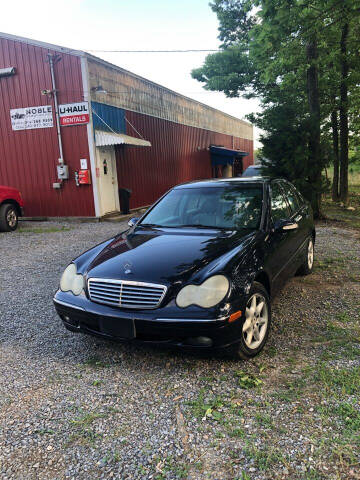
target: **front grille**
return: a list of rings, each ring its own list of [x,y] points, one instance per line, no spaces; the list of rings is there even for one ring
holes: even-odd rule
[[[106,304],[119,307],[134,309],[153,309],[158,307],[165,296],[167,288],[163,285],[122,280],[100,279],[93,278],[88,280],[88,288],[90,299],[95,302]]]

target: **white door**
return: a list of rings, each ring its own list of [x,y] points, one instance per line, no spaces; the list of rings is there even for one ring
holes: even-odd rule
[[[101,211],[101,215],[117,211],[119,211],[119,205],[118,186],[115,153],[114,146],[108,147],[97,147],[97,169],[99,192]]]

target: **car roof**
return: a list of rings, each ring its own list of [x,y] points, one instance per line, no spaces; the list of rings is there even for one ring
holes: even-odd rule
[[[217,187],[222,186],[225,184],[232,185],[237,184],[241,185],[252,184],[260,184],[269,183],[270,179],[265,177],[257,176],[251,177],[241,177],[219,178],[193,181],[179,185],[173,188],[177,189],[186,188],[211,187]]]

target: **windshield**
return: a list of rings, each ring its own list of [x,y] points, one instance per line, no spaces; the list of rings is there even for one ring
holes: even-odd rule
[[[260,224],[262,208],[262,201],[263,195],[262,186],[224,186],[220,185],[215,187],[181,188],[172,190],[146,215],[140,225],[148,225],[166,227],[179,227],[192,226],[235,230],[242,229],[258,229]]]

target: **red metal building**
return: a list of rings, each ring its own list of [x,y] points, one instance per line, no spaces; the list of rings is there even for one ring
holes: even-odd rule
[[[34,217],[85,216],[99,217],[120,210],[118,187],[132,189],[130,208],[148,205],[175,184],[194,179],[205,178],[241,170],[253,162],[253,130],[250,124],[183,96],[86,53],[0,33],[0,184],[13,186],[21,190],[26,204],[26,215]]]

